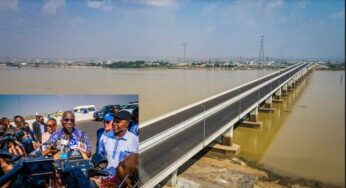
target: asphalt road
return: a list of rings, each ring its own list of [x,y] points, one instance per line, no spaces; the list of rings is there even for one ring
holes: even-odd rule
[[[145,183],[157,175],[187,153],[197,145],[203,142],[203,140],[214,133],[249,107],[255,102],[273,90],[271,89],[276,87],[286,80],[292,75],[304,67],[302,65],[299,69],[294,71],[287,76],[278,77],[275,81],[262,87],[246,96],[215,114],[193,125],[181,132],[150,148],[140,153],[140,160],[139,162],[140,166],[139,170],[141,183]],[[169,124],[173,122],[181,122],[183,119],[173,119],[168,122]],[[158,126],[166,127],[164,119],[160,121],[163,124],[155,124]],[[140,131],[140,139],[142,136],[143,127]],[[204,125],[205,127],[205,138],[204,135]],[[153,129],[156,127],[151,127],[149,128]]]
[[[290,68],[291,69],[284,70],[265,78],[259,80],[250,84],[245,85],[237,89],[224,94],[218,97],[195,106],[163,119],[146,126],[140,129],[140,135],[139,139],[141,143],[142,142],[174,126],[199,114],[203,113],[204,109],[203,106],[205,107],[205,111],[240,94],[245,91],[250,89],[262,83],[288,71],[296,67],[297,65]]]
[[[87,120],[84,121],[76,122],[76,128],[85,132],[86,132],[87,136],[88,136],[91,147],[93,152],[91,153],[94,153],[96,146],[96,140],[97,136],[96,133],[98,129],[103,127],[103,121]]]

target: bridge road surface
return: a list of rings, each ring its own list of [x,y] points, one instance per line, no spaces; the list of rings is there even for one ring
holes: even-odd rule
[[[207,138],[226,124],[232,119],[240,115],[242,111],[250,107],[253,103],[267,95],[274,88],[275,88],[292,76],[304,67],[299,65],[299,69],[294,71],[287,76],[280,76],[272,82],[259,88],[241,99],[218,112],[208,117],[204,120],[199,121],[188,128],[150,148],[140,153],[140,166],[139,170],[141,183],[144,184],[176,161],[182,156],[183,156],[199,144],[203,142],[204,138]],[[161,120],[157,121],[163,123],[155,127],[149,125],[140,129],[140,140],[146,140],[141,138],[143,135],[144,128],[154,130],[150,135],[155,135],[153,132],[158,132],[154,128],[162,130],[158,126],[168,127],[173,124],[171,122],[177,123],[181,122],[185,119],[191,118],[191,116],[188,117],[180,116],[180,112],[176,114],[172,116],[176,117],[172,119],[169,119],[173,117],[164,118],[163,120],[168,119],[167,122]],[[251,88],[259,84],[265,82],[261,79],[253,84],[243,86],[247,89]],[[198,105],[199,108],[192,112],[187,111],[188,114],[201,113],[205,110]],[[226,99],[231,98],[236,95],[245,90],[241,89],[240,91],[235,90],[236,92],[232,94],[226,93],[225,95],[230,94]],[[279,74],[273,74],[276,76],[280,75],[284,72],[282,70]],[[206,130],[204,134],[203,128],[204,122]],[[222,95],[219,97],[225,99]],[[145,133],[150,134],[150,132]]]
[[[213,99],[197,105],[185,110],[178,113],[155,122],[147,126],[140,128],[140,132],[139,141],[142,142],[159,133],[175,125],[201,113],[205,110],[202,106],[205,106],[206,111],[211,108],[223,102],[236,96],[244,91],[246,91],[254,87],[279,75],[292,69],[297,66],[296,64],[296,66],[292,66],[292,67],[293,68],[284,70],[272,75],[265,78],[260,79],[255,82],[252,83],[244,86],[220,96]]]

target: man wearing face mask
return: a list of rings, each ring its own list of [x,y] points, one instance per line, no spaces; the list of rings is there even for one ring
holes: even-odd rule
[[[47,142],[47,143],[52,144],[56,143],[59,139],[62,139],[68,141],[67,146],[71,148],[78,147],[79,150],[85,154],[89,157],[91,156],[91,147],[87,136],[86,133],[82,131],[75,128],[75,117],[72,111],[65,111],[62,116],[61,121],[63,128],[57,131],[52,134]],[[83,148],[79,148],[78,144],[82,142]]]

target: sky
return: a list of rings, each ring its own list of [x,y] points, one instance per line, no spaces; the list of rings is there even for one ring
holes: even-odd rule
[[[0,0],[0,57],[43,58],[95,58],[116,57],[120,58],[137,57],[160,57],[175,58],[183,57],[183,43],[187,43],[187,58],[230,57],[258,57],[260,45],[260,36],[264,35],[264,55],[269,57],[290,58],[345,58],[345,0],[217,0],[213,1],[200,0],[38,0]]]
[[[12,118],[16,115],[20,115],[25,116],[30,115],[34,115],[37,113],[47,113],[61,111],[72,110],[74,107],[84,105],[95,105],[97,109],[101,109],[103,106],[113,104],[118,104],[122,105],[131,102],[138,102],[138,95],[0,95],[0,116]]]

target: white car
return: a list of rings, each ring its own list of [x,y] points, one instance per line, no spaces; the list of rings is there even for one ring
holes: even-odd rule
[[[88,113],[92,113],[96,111],[96,109],[95,105],[85,105],[81,106],[77,106],[73,108],[73,113],[78,114]]]
[[[121,110],[124,110],[130,112],[132,115],[133,110],[137,107],[138,107],[138,103],[130,103],[128,104],[123,106]]]

